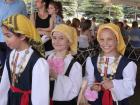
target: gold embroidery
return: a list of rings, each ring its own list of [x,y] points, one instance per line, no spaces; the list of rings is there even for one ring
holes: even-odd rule
[[[21,60],[17,66],[17,64],[19,53],[17,53],[16,58],[15,57],[16,50],[15,52],[12,59],[13,61],[11,63],[12,69],[11,74],[12,84],[14,87],[15,83],[18,83],[18,79],[21,75],[21,73],[25,70],[22,65],[24,65],[22,64],[26,61],[26,57],[29,53],[29,50],[26,50],[24,55],[21,59]],[[16,74],[16,68],[20,69],[19,70],[18,74],[17,72]],[[15,60],[13,59],[15,58]]]
[[[104,80],[105,78],[105,70],[101,70],[107,68],[108,70],[108,67],[111,68],[111,73],[109,77],[109,79],[113,79],[114,74],[115,74],[120,60],[121,56],[119,56],[115,57],[114,61],[111,63],[105,63],[105,61],[103,55],[99,55],[99,58],[97,59],[99,59],[97,63],[97,67],[99,72],[100,72],[100,74],[103,78]],[[104,65],[104,68],[102,68],[103,66],[101,65]]]

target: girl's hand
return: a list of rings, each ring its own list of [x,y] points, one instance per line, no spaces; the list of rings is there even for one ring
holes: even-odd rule
[[[37,28],[37,31],[42,31],[42,28]]]
[[[87,100],[84,96],[83,94],[78,101],[77,104],[78,105],[89,105],[89,104]]]
[[[46,31],[43,30],[43,28],[37,28],[38,33],[41,35],[46,35]]]
[[[55,70],[50,70],[50,75],[49,73],[50,77],[50,78],[57,79],[57,74],[53,71]]]
[[[99,83],[94,83],[92,87],[91,85],[91,90],[94,90],[99,92],[100,90],[101,92],[101,84]]]
[[[102,80],[102,85],[105,89],[109,89],[113,88],[113,84],[112,80],[107,79],[103,81]]]
[[[87,100],[84,95],[85,91],[86,87],[87,89],[87,84],[88,84],[87,80],[83,80],[80,92],[78,98],[77,105],[89,105]]]

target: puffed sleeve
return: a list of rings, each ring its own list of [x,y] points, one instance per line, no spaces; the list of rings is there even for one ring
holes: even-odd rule
[[[136,77],[137,67],[135,63],[131,61],[132,62],[129,62],[127,66],[124,68],[123,73],[123,79],[119,80],[115,79],[113,80],[113,84],[114,86],[111,90],[114,101],[115,100],[119,101],[124,99],[128,97],[133,95],[134,93],[134,89],[136,85]]]
[[[9,80],[7,67],[5,65],[4,70],[2,76],[1,82],[0,85],[0,105],[7,105],[8,96],[8,92],[10,87],[10,81]]]
[[[94,71],[94,67],[91,60],[91,57],[88,57],[86,63],[86,77],[85,78],[87,79],[88,83],[88,85],[92,85],[95,80]]]
[[[31,98],[32,102],[33,105],[49,105],[49,67],[47,62],[44,58],[40,58],[36,63],[33,69],[32,85],[32,94]]]

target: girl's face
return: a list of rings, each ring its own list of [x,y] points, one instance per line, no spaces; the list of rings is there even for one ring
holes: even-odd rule
[[[42,2],[42,0],[35,0],[35,7],[38,9],[43,7],[44,5],[45,7],[45,3]]]
[[[67,51],[70,45],[69,40],[65,37],[63,33],[59,32],[54,32],[52,36],[52,44],[55,50],[58,51],[62,52],[63,51]]]
[[[111,55],[109,56],[113,55],[112,56],[116,54],[117,52],[117,39],[115,35],[112,31],[108,29],[104,29],[104,31],[103,29],[99,36],[99,43],[101,48],[105,55]]]
[[[6,27],[2,27],[2,30],[4,35],[5,41],[8,47],[12,49],[20,49],[21,41],[22,43],[23,39],[24,38],[18,37],[13,33],[9,31]]]
[[[56,9],[55,9],[54,5],[49,4],[48,11],[49,14],[51,15],[56,13]]]

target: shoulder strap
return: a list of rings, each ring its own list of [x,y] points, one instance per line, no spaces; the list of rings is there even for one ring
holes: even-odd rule
[[[97,62],[98,56],[95,56],[91,57],[92,65],[93,63],[94,68],[97,67]]]
[[[69,76],[69,74],[73,65],[73,64],[77,61],[73,58],[70,63],[65,74],[67,76]]]
[[[98,81],[102,81],[102,77],[100,76],[100,72],[98,70],[97,64],[98,56],[93,56],[91,59],[92,63],[94,67],[94,74],[97,82]]]
[[[47,60],[49,56],[48,54],[45,58]]]

